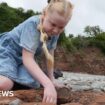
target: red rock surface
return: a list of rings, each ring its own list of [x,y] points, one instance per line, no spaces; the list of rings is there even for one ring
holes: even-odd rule
[[[105,93],[96,92],[88,91],[73,92],[69,90],[65,89],[62,89],[58,91],[58,104],[56,105],[105,105]],[[12,97],[0,97],[0,105],[10,105],[8,104],[14,101],[17,102],[16,100],[20,100],[21,101],[19,105],[50,105],[49,103],[47,104],[48,103],[45,104],[41,103],[42,101],[43,90],[17,90],[19,91],[14,91],[14,95],[16,96]]]

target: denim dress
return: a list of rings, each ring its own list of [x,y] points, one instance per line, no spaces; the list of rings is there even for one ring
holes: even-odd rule
[[[40,83],[34,78],[30,75],[27,69],[23,64],[22,57],[22,50],[23,48],[31,52],[36,56],[40,55],[42,51],[42,45],[40,41],[40,33],[38,29],[37,31],[37,27],[40,22],[40,16],[33,16],[31,17],[22,23],[17,26],[12,30],[11,31],[0,34],[0,75],[7,77],[13,81],[14,81],[20,84],[34,88],[38,88],[40,85]],[[48,50],[55,49],[56,47],[57,42],[58,38],[58,35],[53,35],[49,41],[47,42],[47,46]]]

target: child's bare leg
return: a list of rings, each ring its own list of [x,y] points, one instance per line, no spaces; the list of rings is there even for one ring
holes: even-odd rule
[[[11,90],[14,84],[12,80],[4,76],[0,75],[0,90]]]

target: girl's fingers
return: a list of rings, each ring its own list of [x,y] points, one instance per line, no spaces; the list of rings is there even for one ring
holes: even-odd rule
[[[56,105],[56,101],[57,102],[55,98],[49,97],[44,97],[43,99],[43,103],[48,103]]]
[[[52,98],[50,98],[49,103],[54,103],[54,99]]]
[[[46,102],[46,103],[50,103],[50,97],[47,97]]]
[[[45,94],[42,101],[43,102],[45,103],[47,98],[47,96]]]

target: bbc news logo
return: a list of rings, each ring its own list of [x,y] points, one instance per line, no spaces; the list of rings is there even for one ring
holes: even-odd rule
[[[0,97],[13,97],[14,96],[14,92],[12,91],[0,91]]]

